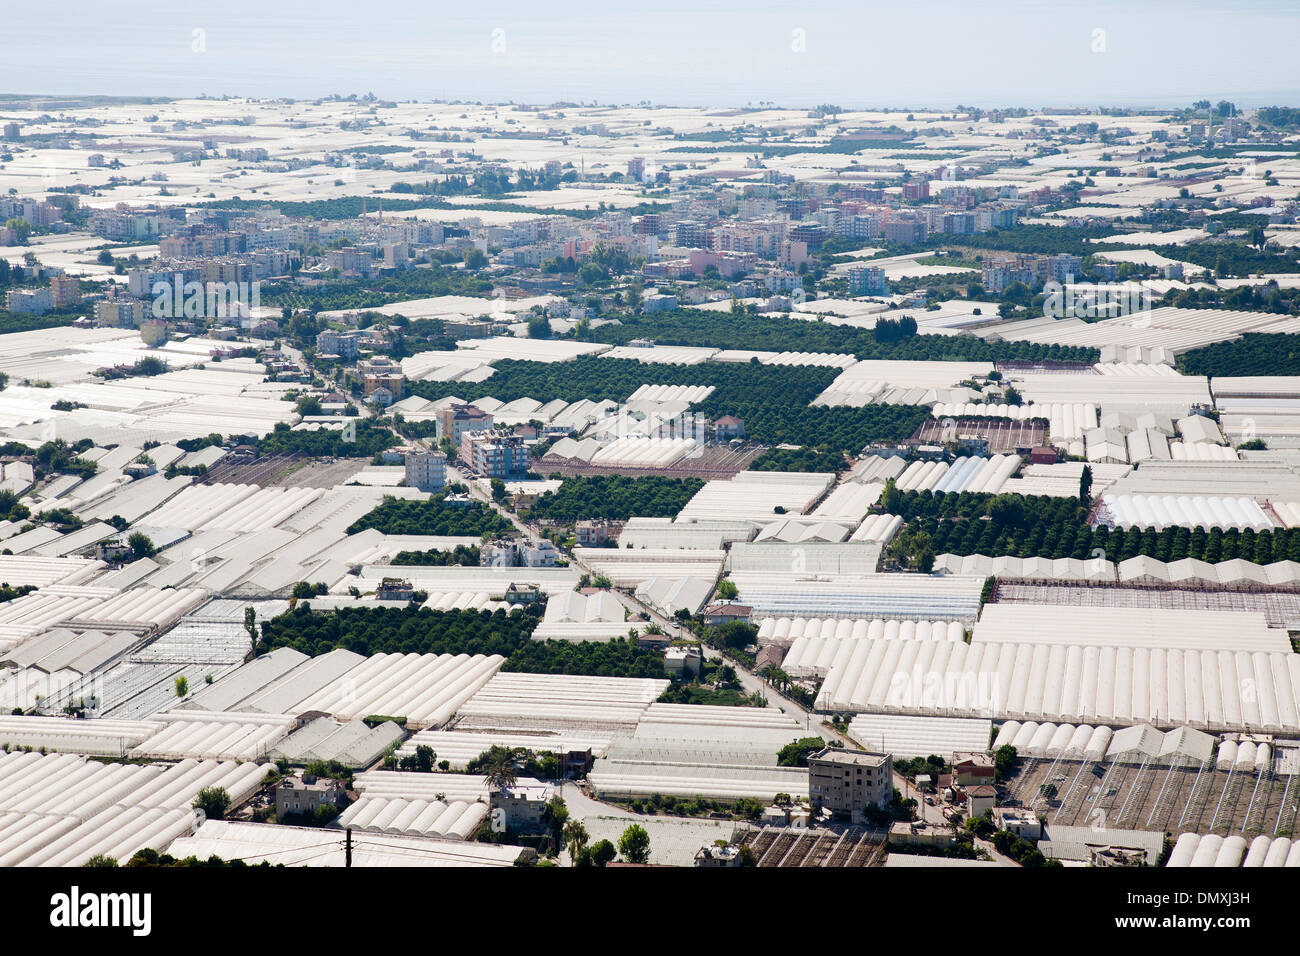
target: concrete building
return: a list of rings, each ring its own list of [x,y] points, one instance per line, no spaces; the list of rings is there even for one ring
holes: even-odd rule
[[[715,438],[719,441],[728,441],[733,439],[744,438],[745,434],[744,421],[732,415],[724,415],[715,420],[713,424]]]
[[[79,280],[72,276],[62,275],[50,277],[50,289],[53,308],[57,309],[74,307],[80,303],[82,299]]]
[[[42,315],[53,308],[53,297],[49,289],[41,288],[33,290],[14,289],[7,292],[6,297],[6,307],[8,311],[23,314]]]
[[[603,520],[579,520],[575,526],[575,534],[579,547],[602,547],[617,539],[623,528],[623,523]]]
[[[958,786],[988,785],[994,784],[995,768],[993,756],[983,752],[958,752],[953,754],[952,761],[953,780]]]
[[[369,399],[377,391],[381,389],[388,391],[387,401],[376,399],[378,403],[386,405],[399,400],[404,396],[405,379],[400,363],[382,356],[358,365],[358,371],[361,376],[363,395]]]
[[[972,818],[980,816],[994,809],[996,801],[996,787],[989,785],[976,785],[965,788],[967,817]]]
[[[140,325],[141,336],[146,345],[153,347],[158,347],[167,342],[169,334],[169,326],[166,320],[150,318],[143,321]]]
[[[857,267],[849,270],[849,295],[888,295],[888,287],[886,282],[884,269],[880,267]]]
[[[436,436],[440,439],[449,437],[454,447],[459,448],[465,433],[470,432],[491,430],[495,424],[492,414],[471,404],[454,404],[448,407],[438,410],[436,420]]]
[[[740,846],[730,845],[721,846],[711,845],[700,848],[695,855],[694,867],[711,868],[736,867],[740,866]]]
[[[446,457],[442,452],[423,447],[407,452],[405,459],[405,479],[407,486],[417,488],[422,491],[430,492],[443,488],[446,483]]]
[[[503,430],[464,432],[460,448],[460,459],[479,476],[491,478],[511,479],[525,477],[531,464],[530,453],[525,440]]]
[[[313,813],[319,806],[328,805],[339,806],[344,796],[344,788],[340,781],[332,779],[324,779],[305,773],[284,778],[275,788],[277,817],[282,817],[288,814],[302,814]]]
[[[362,334],[356,330],[339,331],[330,329],[320,331],[316,338],[317,355],[336,355],[345,360],[352,360],[357,358],[359,354],[359,342]]]
[[[480,551],[480,565],[487,567],[556,567],[559,551],[553,543],[546,539],[540,539],[535,542],[524,540],[506,540],[502,539],[483,545]]]
[[[700,645],[672,645],[665,650],[664,671],[670,677],[680,677],[690,674],[698,674],[702,665],[703,654]]]
[[[345,275],[370,276],[373,270],[374,259],[370,251],[350,246],[326,252],[326,264],[331,269],[336,269]]]
[[[502,825],[513,831],[534,831],[542,829],[546,824],[545,812],[552,795],[552,788],[538,781],[521,781],[512,786],[491,793],[491,814],[489,818],[493,826]]]
[[[1034,812],[1028,808],[1018,807],[995,807],[993,812],[995,825],[1000,829],[1004,829],[1022,838],[1029,840],[1040,840],[1043,835],[1043,825]]]
[[[888,805],[893,796],[892,755],[839,748],[827,747],[808,758],[810,800],[814,810],[828,809],[837,816],[843,816],[858,822],[869,806],[883,807]]]

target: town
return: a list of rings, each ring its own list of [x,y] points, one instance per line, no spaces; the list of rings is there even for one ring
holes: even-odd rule
[[[1203,99],[1165,107],[853,108],[836,104],[696,107],[392,99],[367,92],[308,98],[2,95],[0,108],[0,867],[442,866],[533,868],[1271,868],[1300,862],[1300,206],[1300,109]],[[1142,891],[1128,901],[1168,905],[1169,893]]]

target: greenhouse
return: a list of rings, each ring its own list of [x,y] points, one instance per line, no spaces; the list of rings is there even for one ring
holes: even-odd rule
[[[1186,725],[1209,732],[1300,733],[1300,654],[1061,644],[860,639],[844,641],[817,697],[816,710],[827,712],[920,714],[1114,725],[1150,724],[1167,727]]]

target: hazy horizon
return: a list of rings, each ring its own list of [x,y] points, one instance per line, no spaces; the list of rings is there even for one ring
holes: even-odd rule
[[[558,101],[730,108],[766,102],[795,109],[832,101],[847,108],[950,109],[959,104],[983,107],[1180,107],[1199,99],[1230,99],[1243,108],[1300,103],[1300,80],[1293,65],[1300,28],[1300,4],[1278,0],[1142,0],[1102,2],[1002,0],[976,6],[951,0],[915,5],[827,2],[814,11],[787,0],[765,0],[751,7],[711,0],[671,0],[652,9],[610,9],[584,1],[541,10],[512,0],[492,14],[398,0],[377,12],[332,0],[267,8],[250,0],[202,1],[182,10],[155,0],[109,7],[73,0],[57,18],[29,5],[8,12],[0,47],[0,92],[37,95],[317,97],[370,92],[389,100],[461,100],[547,104]]]

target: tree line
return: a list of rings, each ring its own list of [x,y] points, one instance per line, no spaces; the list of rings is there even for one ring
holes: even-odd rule
[[[507,534],[515,530],[511,523],[485,504],[475,501],[450,505],[445,502],[446,493],[436,493],[426,500],[409,500],[386,495],[379,505],[353,523],[347,530],[349,534],[373,528],[385,534],[455,536],[474,536]]]
[[[703,486],[705,482],[694,478],[677,479],[659,476],[630,477],[610,475],[602,476],[564,478],[558,489],[541,495],[526,514],[530,520],[570,523],[583,519],[599,519],[624,521],[633,516],[650,517],[674,517]]]

